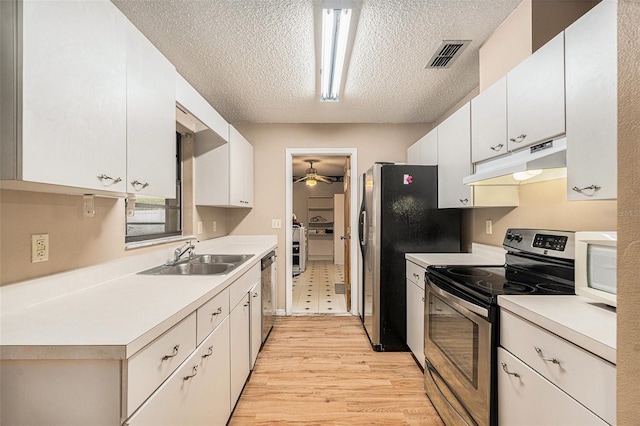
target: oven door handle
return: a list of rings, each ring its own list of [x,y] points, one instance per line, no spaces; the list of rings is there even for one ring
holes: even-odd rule
[[[482,316],[487,319],[489,315],[488,309],[482,307],[473,303],[456,296],[439,287],[434,283],[429,280],[429,286],[431,290],[445,300],[453,304]]]

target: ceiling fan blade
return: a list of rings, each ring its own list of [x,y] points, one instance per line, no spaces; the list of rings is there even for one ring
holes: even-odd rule
[[[306,176],[304,177],[303,177],[294,181],[293,183],[298,183],[304,181],[309,177]]]
[[[318,175],[314,178],[319,181],[328,184],[332,184],[333,182],[332,180],[324,176],[320,176]]]

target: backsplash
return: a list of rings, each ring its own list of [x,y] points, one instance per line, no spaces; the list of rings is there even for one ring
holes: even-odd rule
[[[566,179],[557,179],[543,182],[521,185],[519,189],[520,207],[512,208],[479,208],[473,210],[473,242],[497,246],[501,246],[506,230],[511,227],[549,229],[575,231],[615,231],[617,224],[617,200],[597,201],[566,201]],[[492,220],[492,235],[485,234],[485,220]]]

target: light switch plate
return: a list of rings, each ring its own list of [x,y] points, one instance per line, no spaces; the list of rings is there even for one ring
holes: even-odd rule
[[[33,234],[31,237],[31,243],[32,251],[31,262],[34,263],[48,261],[49,259],[49,238],[48,234]]]
[[[490,220],[486,220],[485,223],[485,234],[490,235],[492,234],[492,221]]]
[[[202,234],[203,230],[203,223],[202,221],[198,221],[197,224],[197,233],[198,235]]]
[[[282,227],[280,219],[272,219],[272,229],[280,229]]]

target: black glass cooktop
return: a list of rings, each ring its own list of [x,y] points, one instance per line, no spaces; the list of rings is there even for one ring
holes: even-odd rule
[[[502,295],[524,295],[528,294],[543,295],[561,295],[574,294],[574,287],[573,282],[548,275],[507,266],[428,266],[427,273],[429,280],[442,282],[464,293],[468,293],[488,303],[495,303],[497,296]]]

